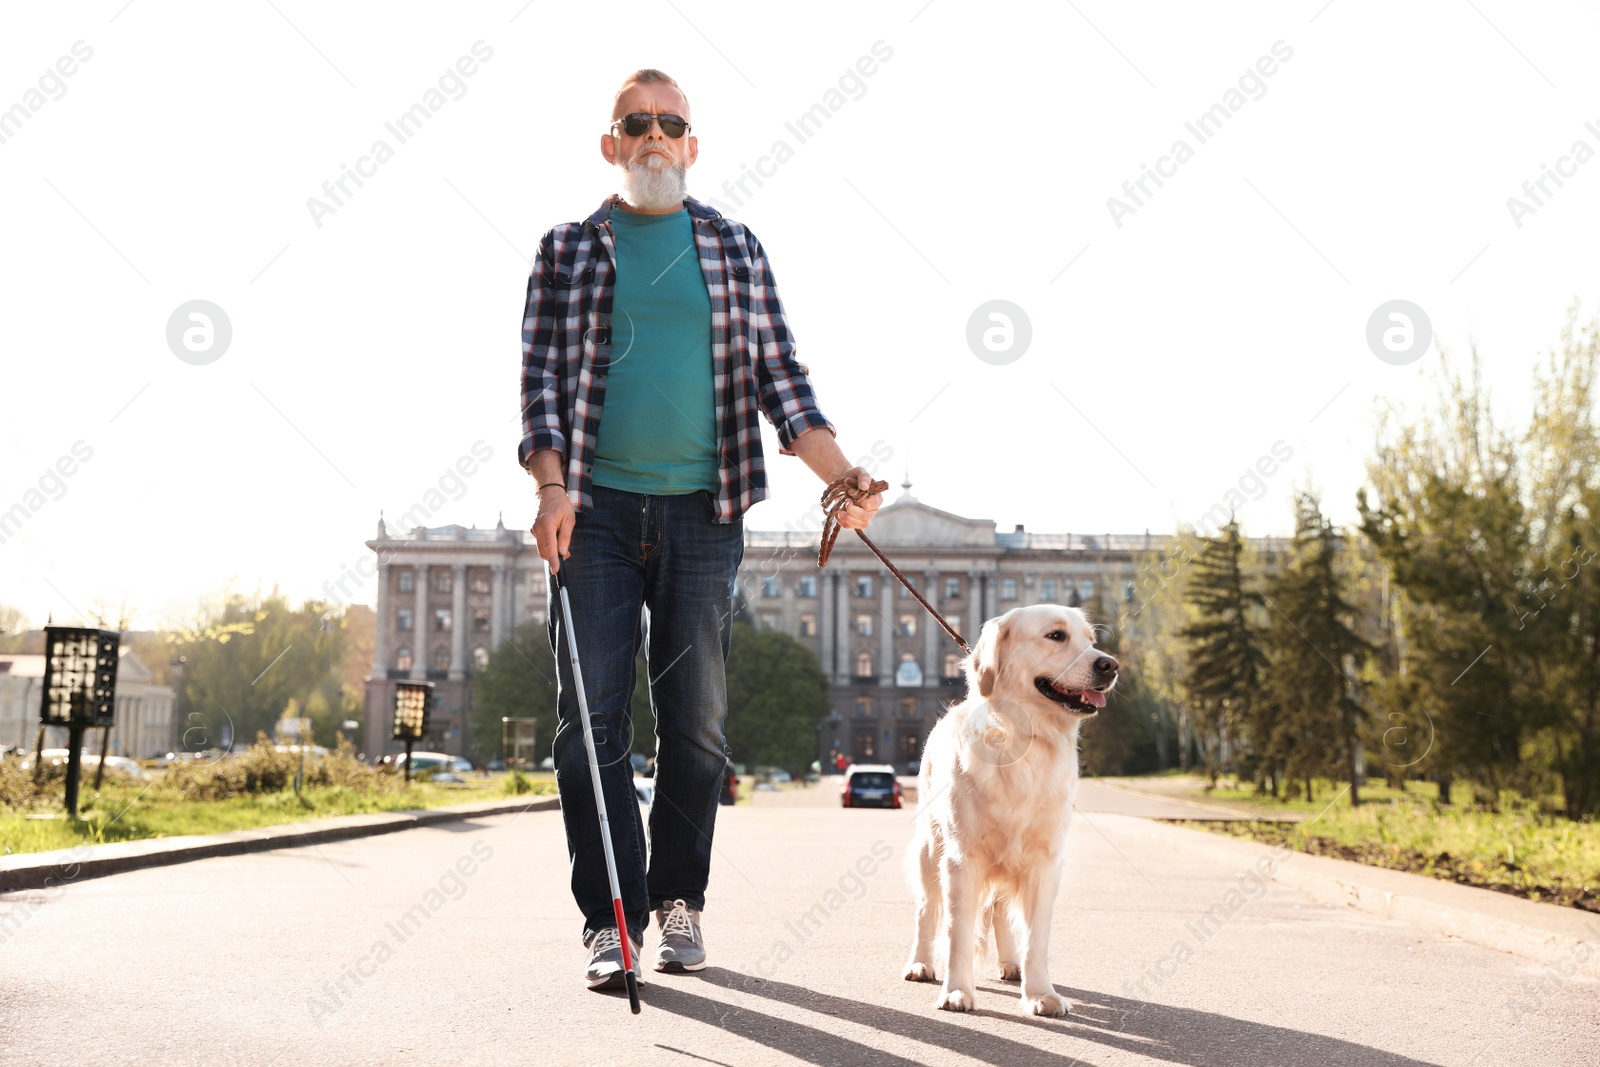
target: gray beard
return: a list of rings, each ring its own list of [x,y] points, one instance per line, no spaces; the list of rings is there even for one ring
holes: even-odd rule
[[[680,164],[655,166],[642,162],[619,163],[623,172],[622,195],[630,206],[644,211],[659,212],[674,210],[681,207],[686,196],[686,167]]]

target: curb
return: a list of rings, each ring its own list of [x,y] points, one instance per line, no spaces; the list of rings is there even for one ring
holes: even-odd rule
[[[331,817],[311,824],[292,823],[207,835],[155,838],[0,857],[0,893],[19,890],[59,888],[68,883],[134,870],[181,863],[212,857],[245,854],[378,835],[472,818],[558,808],[559,798],[552,795],[524,799],[481,801],[449,807]]]
[[[1560,975],[1600,979],[1600,915],[1565,906],[1536,902],[1491,890],[1289,849],[1289,855],[1267,865],[1276,867],[1269,874],[1256,865],[1275,854],[1271,845],[1128,817],[1143,832],[1187,852],[1258,870],[1271,880],[1302,891],[1323,905],[1352,908],[1405,922],[1428,932],[1454,937],[1487,948],[1519,955],[1555,969]]]

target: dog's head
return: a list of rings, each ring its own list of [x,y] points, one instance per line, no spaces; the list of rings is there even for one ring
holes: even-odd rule
[[[1035,605],[1015,609],[985,623],[965,667],[969,683],[981,697],[990,698],[997,690],[1018,700],[1030,694],[1074,715],[1091,716],[1106,704],[1106,695],[1117,682],[1119,662],[1095,646],[1095,633],[1081,609],[1052,605]]]

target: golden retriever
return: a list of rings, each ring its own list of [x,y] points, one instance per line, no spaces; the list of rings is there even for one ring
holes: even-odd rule
[[[974,958],[981,950],[979,918],[993,930],[1002,980],[1022,979],[1021,1012],[1032,1015],[1063,1016],[1069,1009],[1068,1000],[1056,993],[1048,973],[1049,934],[1078,775],[1079,725],[1103,707],[1118,675],[1118,662],[1095,646],[1095,633],[1081,610],[1053,605],[1020,607],[987,622],[965,664],[968,696],[948,711],[929,734],[920,767],[916,831],[907,857],[917,902],[915,938],[903,978],[913,981],[935,981],[935,937],[944,951],[943,983],[935,1006],[955,1012],[974,1008]]]

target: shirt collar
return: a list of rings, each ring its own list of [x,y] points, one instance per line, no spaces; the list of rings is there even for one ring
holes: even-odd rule
[[[691,196],[686,196],[684,204],[692,218],[704,219],[719,223],[723,217],[717,210]],[[585,224],[597,227],[609,222],[612,208],[621,200],[619,194],[613,194],[605,199],[596,211],[585,220]]]

